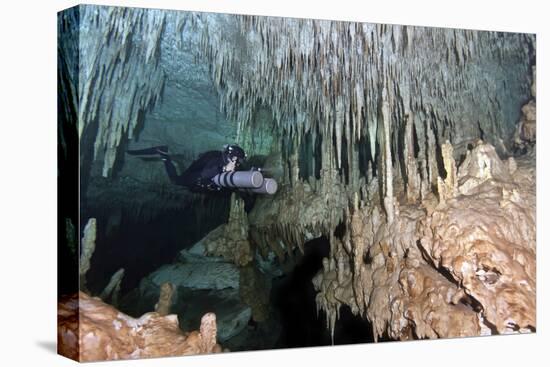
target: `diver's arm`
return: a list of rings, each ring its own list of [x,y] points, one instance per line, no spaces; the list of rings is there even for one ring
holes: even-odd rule
[[[201,172],[201,178],[206,179],[211,179],[218,174],[224,171],[222,169],[219,165],[215,164],[211,164],[213,165],[208,165],[203,168]]]

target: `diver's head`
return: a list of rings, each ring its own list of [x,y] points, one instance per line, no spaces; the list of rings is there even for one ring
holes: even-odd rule
[[[241,165],[246,159],[247,158],[246,154],[242,148],[237,145],[233,144],[231,145],[226,145],[224,146],[223,157],[224,161],[226,164],[231,162],[234,161],[236,165],[237,166]]]

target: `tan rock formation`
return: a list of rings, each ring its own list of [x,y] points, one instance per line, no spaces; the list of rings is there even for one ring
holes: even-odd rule
[[[464,291],[449,281],[442,275],[430,266],[424,264],[412,256],[407,258],[405,266],[400,274],[399,284],[404,293],[396,303],[403,306],[401,310],[409,324],[405,330],[409,330],[414,333],[414,337],[420,338],[461,337],[479,335],[480,329],[476,312],[468,305],[461,303],[464,297]],[[403,333],[401,328],[399,337],[406,340],[409,336]],[[397,310],[397,307],[392,307]]]
[[[161,285],[160,290],[159,300],[155,306],[155,310],[159,315],[164,316],[170,314],[170,309],[172,305],[173,299],[174,294],[176,289],[173,284],[169,283],[170,282],[166,282]]]
[[[441,179],[441,177],[438,177],[438,192],[440,201],[443,202],[455,196],[458,189],[457,173],[456,168],[456,164],[453,157],[453,148],[451,144],[447,141],[446,143],[442,144],[441,149],[446,176],[445,180]]]
[[[521,147],[527,144],[536,142],[536,66],[533,66],[532,71],[532,77],[531,94],[533,98],[520,109],[522,113],[514,138],[514,142],[517,146]]]
[[[422,246],[431,260],[440,268],[444,268],[469,296],[482,305],[481,315],[485,323],[499,333],[514,331],[534,330],[536,326],[535,302],[536,298],[535,249],[536,238],[535,225],[535,177],[517,172],[514,176],[505,164],[493,153],[494,149],[486,144],[479,144],[466,159],[459,171],[460,191],[465,194],[458,197],[447,206],[436,209],[422,224],[423,231]],[[518,172],[529,168],[519,166]]]
[[[522,107],[522,115],[519,124],[519,138],[523,141],[527,142],[532,143],[536,142],[536,103],[534,99],[528,102],[527,104]]]
[[[282,263],[286,258],[293,259],[293,249],[298,248],[303,254],[303,246],[306,241],[325,235],[331,238],[333,230],[343,219],[343,210],[346,206],[351,195],[339,178],[336,171],[332,169],[326,169],[321,172],[321,181],[312,180],[314,186],[308,182],[299,180],[291,185],[283,185],[275,197],[259,200],[255,203],[254,210],[249,214],[249,218],[252,242],[264,256],[269,251],[273,251]]]
[[[444,200],[437,200],[433,194],[427,196],[420,205],[396,205],[396,214],[392,223],[388,223],[375,194],[372,202],[356,200],[345,216],[346,231],[342,239],[335,239],[330,258],[325,258],[323,271],[318,274],[312,283],[318,291],[317,304],[326,314],[328,327],[333,329],[338,316],[339,307],[343,304],[349,305],[353,313],[362,315],[373,323],[374,337],[387,336],[396,339],[454,337],[532,331],[536,329],[535,310],[535,170],[534,152],[515,160],[501,161],[492,145],[479,143],[468,153],[457,173],[452,156],[452,146],[444,144],[442,148],[447,178],[439,181]]]
[[[249,229],[247,215],[244,209],[244,201],[234,194],[231,200],[231,208],[228,223],[217,228],[204,238],[203,241],[207,254],[213,256],[220,256],[238,266],[244,266],[253,260],[253,252],[249,240]]]
[[[155,312],[147,313],[136,319],[122,313],[115,308],[85,294],[81,293],[61,300],[59,304],[58,325],[58,347],[59,353],[70,358],[83,362],[105,360],[126,359],[216,353],[222,351],[221,346],[216,343],[216,316],[212,313],[207,313],[202,317],[200,331],[184,332],[179,329],[177,315],[162,316]]]

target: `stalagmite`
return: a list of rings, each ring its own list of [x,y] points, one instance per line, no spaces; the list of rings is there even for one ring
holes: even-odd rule
[[[522,114],[514,136],[514,143],[516,147],[525,149],[526,146],[534,144],[536,141],[536,68],[534,65],[532,70],[533,80],[531,87],[531,94],[532,98],[526,104],[522,106],[521,110]]]
[[[435,137],[433,131],[426,120],[427,146],[427,157],[426,161],[427,169],[427,176],[428,190],[431,191],[433,187],[437,187],[437,181],[439,174],[436,155],[437,155],[437,147]]]
[[[207,254],[213,256],[220,256],[238,266],[244,266],[253,260],[253,254],[248,234],[249,230],[247,215],[244,209],[244,201],[235,194],[232,194],[231,201],[231,206],[228,223],[222,225],[209,233],[202,241],[204,244]]]
[[[124,276],[124,269],[120,269],[113,274],[109,282],[100,295],[100,298],[105,301],[110,297],[111,299],[111,304],[116,305],[118,304],[119,293],[120,291],[120,286],[122,279]]]
[[[443,202],[452,198],[457,194],[458,190],[458,185],[456,165],[453,156],[453,149],[451,144],[447,140],[447,142],[441,145],[441,152],[443,159],[444,166],[446,173],[446,177],[443,181],[440,176],[438,179],[438,192],[440,201]]]
[[[159,313],[160,316],[165,316],[171,313],[171,307],[173,302],[173,298],[175,291],[174,285],[168,282],[166,282],[161,285],[160,290],[159,300],[155,306],[155,311]]]
[[[80,280],[80,289],[86,290],[86,274],[90,268],[90,261],[93,254],[95,250],[96,232],[96,218],[90,218],[87,223],[84,229],[84,232],[81,243],[80,256],[80,264],[79,268]]]
[[[532,143],[536,141],[536,103],[532,100],[522,107],[522,117],[520,121],[519,132],[519,138],[525,142]]]
[[[528,156],[519,161],[509,159],[506,164],[499,160],[494,148],[487,144],[479,143],[466,157],[456,175],[450,144],[444,143],[442,154],[447,175],[442,185],[449,188],[447,193],[455,192],[454,200],[438,204],[426,199],[422,207],[404,206],[396,215],[392,224],[384,222],[377,206],[360,206],[357,197],[353,198],[352,212],[346,216],[351,224],[351,235],[342,239],[337,246],[342,251],[347,240],[353,247],[353,291],[346,296],[341,260],[333,267],[334,260],[324,259],[324,269],[313,281],[318,292],[317,305],[326,312],[328,325],[332,329],[339,303],[349,304],[352,309],[365,310],[367,318],[373,322],[375,339],[383,335],[405,340],[414,336],[431,338],[476,335],[492,330],[499,333],[518,331],[524,332],[535,329],[534,300],[534,215],[533,206],[534,190],[533,161]],[[443,267],[454,276],[456,282],[450,282],[439,270]],[[431,260],[427,262],[423,253],[416,245],[420,240]],[[491,223],[502,223],[497,230]],[[499,241],[491,236],[503,236]],[[398,280],[400,287],[393,286]]]
[[[361,314],[364,314],[365,310],[365,304],[363,301],[365,296],[363,287],[360,285],[363,278],[365,260],[365,254],[367,241],[365,228],[363,220],[357,200],[359,200],[356,197],[353,209],[351,214],[350,227],[350,237],[349,241],[353,244],[353,265],[354,265],[352,273],[354,274],[353,281],[353,288],[356,292],[355,297],[355,302]]]

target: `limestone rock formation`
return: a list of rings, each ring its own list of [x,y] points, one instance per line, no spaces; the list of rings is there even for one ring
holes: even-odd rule
[[[458,189],[458,183],[456,175],[456,164],[453,157],[453,149],[452,145],[448,142],[441,145],[441,152],[445,170],[446,174],[445,180],[441,179],[441,177],[438,177],[438,192],[440,201],[444,201],[451,198],[455,196]]]
[[[522,148],[526,145],[533,145],[536,141],[536,66],[533,66],[532,72],[531,99],[526,104],[522,106],[521,111],[522,113],[515,133],[514,140],[516,147]]]
[[[249,240],[249,229],[247,216],[244,209],[244,201],[233,194],[231,201],[231,207],[228,222],[209,234],[207,238],[202,239],[208,255],[222,257],[240,267],[247,265],[253,258],[253,252]]]
[[[76,91],[62,90],[68,101],[76,98],[73,104],[80,104],[78,122],[80,135],[94,137],[93,154],[85,159],[102,161],[102,175],[109,176],[124,141],[134,136],[139,115],[158,101],[166,79],[164,68],[172,61],[159,58],[188,46],[188,54],[208,65],[211,77],[221,96],[221,108],[231,120],[239,122],[238,137],[254,127],[258,103],[271,107],[273,122],[297,149],[297,143],[307,142],[312,149],[318,143],[334,145],[334,167],[353,175],[356,167],[366,176],[366,167],[354,164],[357,153],[374,164],[377,154],[389,145],[393,156],[398,155],[399,134],[391,134],[384,143],[384,125],[394,132],[408,123],[414,126],[422,155],[426,153],[424,145],[431,133],[437,141],[441,136],[457,143],[480,136],[480,128],[494,146],[515,130],[518,102],[529,93],[527,78],[529,47],[535,40],[529,35],[374,24],[178,12],[149,9],[129,9],[92,6],[82,6],[66,14],[60,23],[62,35],[73,36],[81,23],[85,39],[80,70],[72,63],[65,66],[69,79],[75,81]],[[70,62],[79,44],[62,39],[61,59]],[[358,143],[364,145],[365,151],[355,151],[351,148]],[[103,35],[108,35],[109,47],[102,48]],[[387,96],[382,103],[378,93],[384,90]],[[127,75],[141,76],[141,83]],[[165,38],[172,40],[173,44],[162,43]],[[478,126],[471,124],[466,121],[479,121]],[[326,169],[331,162],[322,162]],[[129,98],[114,98],[122,94]]]
[[[445,207],[438,208],[423,222],[424,234],[421,243],[429,258],[439,268],[445,269],[467,294],[482,306],[481,319],[498,333],[534,330],[536,326],[535,302],[536,298],[535,247],[536,240],[535,221],[535,187],[536,177],[532,175],[527,176],[521,173],[526,167],[519,165],[514,176],[496,154],[486,154],[495,150],[485,144],[480,144],[471,151],[458,172],[458,180],[466,182],[459,187],[462,195]],[[472,176],[480,180],[472,186]],[[535,162],[525,162],[532,167]]]
[[[532,143],[536,141],[536,104],[534,100],[532,100],[522,107],[522,116],[520,121],[519,134],[520,139],[527,142]]]
[[[208,313],[203,316],[199,331],[184,332],[179,328],[177,315],[162,316],[155,312],[148,313],[136,319],[122,313],[113,307],[104,303],[100,300],[81,293],[61,300],[59,307],[58,346],[60,354],[82,362],[106,360],[142,358],[213,353],[222,352],[221,346],[216,343],[216,314]]]
[[[352,208],[346,219],[347,229],[345,237],[336,242],[332,258],[326,259],[324,269],[313,282],[319,291],[317,302],[327,315],[329,325],[333,328],[341,304],[348,304],[355,313],[364,314],[374,325],[375,338],[385,335],[395,339],[450,337],[496,333],[525,332],[536,330],[535,295],[535,181],[533,155],[525,156],[515,164],[504,164],[489,144],[480,142],[468,154],[458,171],[447,173],[447,177],[456,177],[457,191],[446,190],[446,201],[438,202],[433,195],[424,200],[421,207],[406,205],[399,207],[398,213],[391,224],[386,221],[378,206],[366,205]]]
[[[159,300],[155,306],[155,311],[159,313],[159,315],[164,316],[170,314],[170,310],[173,302],[173,298],[175,291],[175,287],[171,283],[167,282],[161,285],[160,289],[160,293]]]

